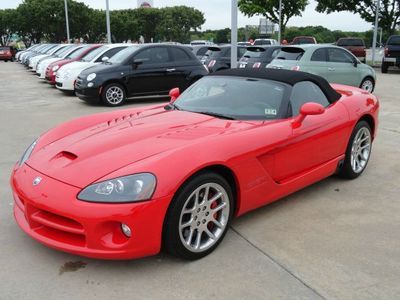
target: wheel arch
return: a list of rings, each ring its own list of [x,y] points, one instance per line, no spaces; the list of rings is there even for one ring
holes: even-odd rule
[[[371,129],[372,137],[374,138],[376,133],[375,130],[376,130],[375,121],[373,117],[369,114],[365,114],[359,119],[357,123],[361,121],[363,121],[367,122]]]

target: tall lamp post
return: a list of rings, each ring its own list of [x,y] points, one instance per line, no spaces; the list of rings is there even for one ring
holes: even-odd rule
[[[280,0],[279,3],[279,24],[278,39],[278,43],[281,44],[281,34],[282,34],[281,30],[282,20],[282,0]]]
[[[107,40],[110,45],[111,43],[111,39],[110,22],[109,5],[109,0],[106,0],[106,18],[107,34]]]
[[[375,65],[376,47],[377,39],[378,25],[380,9],[380,0],[376,0],[376,12],[374,30],[373,37],[372,54],[372,65]]]
[[[68,43],[70,43],[70,37],[69,24],[68,11],[68,7],[67,0],[64,0],[65,8],[65,15],[66,23],[67,39]]]
[[[231,68],[236,68],[237,66],[237,48],[238,20],[238,1],[236,0],[232,0],[231,7]]]

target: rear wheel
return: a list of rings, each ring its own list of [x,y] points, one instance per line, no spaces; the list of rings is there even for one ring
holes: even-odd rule
[[[354,128],[348,144],[345,156],[344,162],[339,172],[339,176],[343,178],[352,179],[356,178],[362,174],[366,167],[368,163],[370,157],[372,145],[372,140],[371,129],[368,123],[364,121],[360,121]]]
[[[168,210],[165,223],[163,235],[164,247],[171,254],[186,259],[193,260],[201,258],[209,254],[217,247],[224,237],[231,219],[233,210],[233,196],[231,188],[227,181],[221,176],[212,172],[204,172],[191,179],[186,183],[181,188],[174,198]]]
[[[371,93],[374,91],[375,83],[375,81],[370,77],[368,77],[364,79],[360,85],[360,88],[365,90]]]
[[[115,83],[109,83],[102,91],[101,97],[104,104],[108,106],[119,106],[123,104],[126,100],[126,96],[125,89],[121,84]]]
[[[387,63],[383,61],[381,67],[381,72],[384,73],[388,73],[388,69],[389,67]]]

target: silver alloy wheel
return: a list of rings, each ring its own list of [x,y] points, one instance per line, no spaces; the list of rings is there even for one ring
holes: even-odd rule
[[[361,88],[371,93],[373,91],[374,85],[373,81],[369,79],[367,79],[362,83]]]
[[[371,149],[371,134],[367,127],[361,127],[355,136],[352,147],[351,152],[351,156],[350,161],[352,169],[355,173],[359,173],[363,171],[367,164],[370,155]]]
[[[214,245],[220,238],[223,234],[228,223],[230,211],[230,204],[228,195],[225,189],[220,185],[216,183],[207,183],[200,186],[192,192],[185,202],[180,215],[179,224],[179,233],[182,244],[189,250],[193,252],[201,252],[205,251]]]
[[[122,102],[124,98],[124,92],[120,87],[116,86],[111,86],[113,87],[108,88],[106,92],[106,100],[111,104],[116,105]]]

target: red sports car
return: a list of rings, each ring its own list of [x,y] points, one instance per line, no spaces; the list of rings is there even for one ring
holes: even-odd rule
[[[198,259],[212,252],[222,240],[232,218],[269,203],[334,174],[350,179],[358,177],[366,168],[377,129],[379,104],[377,98],[362,89],[340,85],[330,85],[320,77],[299,71],[236,69],[220,71],[202,78],[180,95],[177,89],[172,90],[170,104],[103,113],[76,119],[46,132],[28,148],[12,172],[11,183],[15,200],[14,212],[17,223],[30,236],[44,244],[57,249],[84,256],[109,259],[131,259],[156,254],[162,248],[173,254],[186,259]]]

